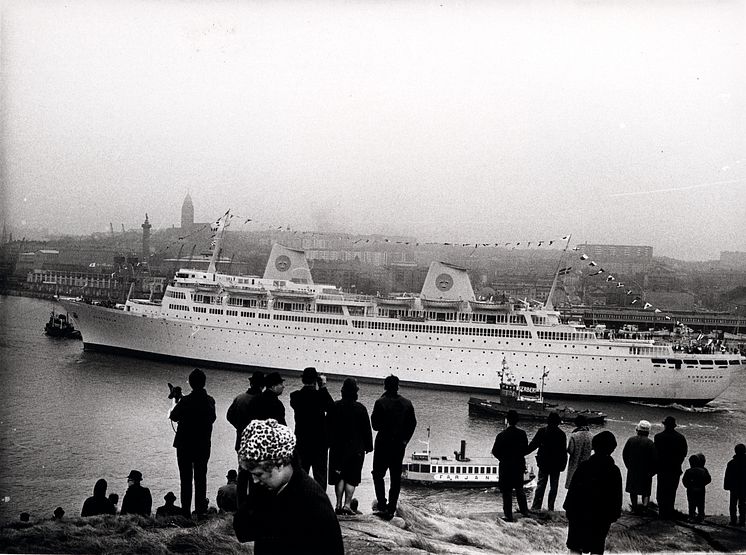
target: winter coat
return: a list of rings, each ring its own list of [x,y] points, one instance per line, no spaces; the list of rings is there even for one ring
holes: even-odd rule
[[[685,488],[690,491],[697,491],[704,492],[708,484],[711,483],[711,477],[709,471],[703,467],[691,467],[685,471],[682,479],[682,483]]]
[[[236,430],[236,434],[235,451],[239,450],[243,431],[250,422],[249,407],[252,399],[261,393],[260,389],[249,388],[246,392],[238,395],[231,404],[227,412],[226,417],[228,421]]]
[[[746,495],[746,455],[736,454],[727,464],[724,479],[724,489],[734,492],[740,492],[741,495]]]
[[[672,474],[679,475],[682,473],[682,465],[686,457],[688,450],[687,442],[684,436],[673,428],[667,428],[655,435],[654,442],[656,448],[657,460],[657,469],[658,473]]]
[[[527,454],[532,452],[538,448],[536,459],[538,468],[543,471],[548,472],[561,472],[566,468],[567,462],[567,447],[566,434],[556,425],[548,425],[539,429],[527,447]]]
[[[528,441],[526,433],[512,424],[496,435],[492,450],[493,456],[499,460],[499,482],[502,486],[511,487],[517,487],[523,485],[524,473],[526,467],[524,455],[528,447]]]
[[[177,431],[172,445],[178,449],[184,449],[199,452],[210,451],[212,428],[216,419],[215,400],[203,389],[195,389],[189,394],[185,396],[175,405],[170,414],[170,419],[178,423]]]
[[[372,429],[377,431],[376,440],[376,446],[380,443],[400,445],[406,445],[410,440],[415,430],[417,422],[412,402],[399,394],[386,391],[375,403],[371,417]]]
[[[294,411],[295,417],[295,432],[298,448],[302,449],[306,447],[328,447],[326,427],[326,414],[332,406],[334,402],[326,387],[316,388],[312,385],[306,385],[299,390],[293,391],[290,395],[290,404]]]
[[[150,516],[152,505],[152,497],[149,489],[141,486],[139,483],[134,483],[128,487],[123,500],[120,514],[139,514],[143,516]]]
[[[622,454],[627,473],[625,491],[631,494],[636,495],[650,496],[652,485],[652,478],[656,473],[656,451],[654,443],[649,437],[642,435],[636,435],[629,438],[625,444]]]
[[[116,514],[116,509],[114,505],[106,495],[107,483],[104,479],[99,479],[94,486],[93,495],[85,500],[82,508],[81,515],[83,517],[107,514]]]
[[[579,465],[574,475],[563,506],[566,512],[568,523],[567,547],[574,551],[598,553],[603,553],[607,534],[611,523],[617,520],[621,514],[623,498],[621,473],[611,456],[595,454]]]
[[[258,484],[234,516],[233,524],[237,539],[241,542],[253,541],[255,555],[277,554],[288,555],[300,553],[308,555],[340,555],[345,552],[339,523],[328,497],[319,484],[300,469],[294,469],[293,475],[285,487],[275,494]]]
[[[580,463],[589,459],[592,453],[592,448],[591,444],[592,436],[587,426],[583,426],[573,430],[569,438],[567,447],[568,459],[566,482],[566,488],[569,488],[573,475]]]
[[[271,418],[277,420],[281,425],[286,425],[285,414],[285,407],[277,394],[268,388],[258,395],[253,398],[249,403],[248,411],[249,415],[249,421],[254,420],[265,420]]]
[[[345,454],[361,454],[373,451],[372,431],[367,409],[361,403],[351,400],[343,399],[334,403],[327,416],[329,440],[330,448],[335,451],[339,451]]]

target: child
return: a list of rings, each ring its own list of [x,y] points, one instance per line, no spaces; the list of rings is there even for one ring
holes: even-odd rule
[[[711,477],[708,470],[705,467],[705,456],[700,453],[689,456],[690,468],[685,471],[682,480],[682,484],[686,487],[689,513],[689,521],[702,522],[704,518],[705,492],[706,485],[711,482]]]
[[[736,520],[737,510],[739,514],[738,526],[744,526],[746,523],[746,445],[738,443],[735,447],[735,454],[732,459],[727,465],[724,480],[724,489],[730,491],[730,524],[734,526],[737,524]]]

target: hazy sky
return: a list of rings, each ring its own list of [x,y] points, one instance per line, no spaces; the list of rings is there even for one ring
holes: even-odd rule
[[[2,4],[0,53],[2,85],[0,216],[19,230],[32,226],[77,233],[139,227],[147,211],[155,229],[179,223],[181,202],[188,191],[194,200],[196,221],[210,221],[228,209],[270,225],[290,225],[293,229],[417,235],[420,240],[486,242],[540,240],[573,233],[573,240],[654,245],[656,254],[689,259],[718,258],[720,250],[746,250],[746,1],[554,1],[385,2],[54,1],[12,0]]]

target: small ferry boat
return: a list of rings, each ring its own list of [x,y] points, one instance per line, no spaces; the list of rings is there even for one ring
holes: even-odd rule
[[[514,410],[522,420],[545,420],[551,412],[555,412],[559,415],[562,422],[572,423],[578,415],[584,415],[588,424],[604,424],[607,415],[602,412],[588,409],[579,411],[567,406],[560,407],[555,404],[544,402],[543,393],[534,382],[520,381],[517,386],[505,360],[503,360],[503,367],[500,373],[500,382],[499,399],[495,401],[474,397],[470,397],[468,404],[469,415],[505,418],[509,410]],[[548,374],[545,369],[542,379]]]
[[[45,325],[45,334],[54,337],[78,339],[82,339],[81,331],[75,329],[75,328],[68,318],[66,314],[56,314],[52,310],[49,320]]]
[[[498,475],[499,462],[494,458],[488,457],[472,458],[466,457],[466,441],[461,441],[460,451],[454,451],[454,456],[435,456],[431,455],[429,444],[429,428],[426,451],[413,453],[410,460],[402,463],[402,482],[406,484],[421,485],[433,487],[497,487],[499,474]],[[536,481],[534,468],[526,468],[524,475],[524,489],[535,489]]]

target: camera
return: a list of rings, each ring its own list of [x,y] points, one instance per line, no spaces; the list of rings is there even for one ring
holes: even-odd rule
[[[170,382],[166,385],[168,385],[170,392],[167,399],[172,399],[178,403],[183,396],[182,390],[180,386],[173,386]]]

